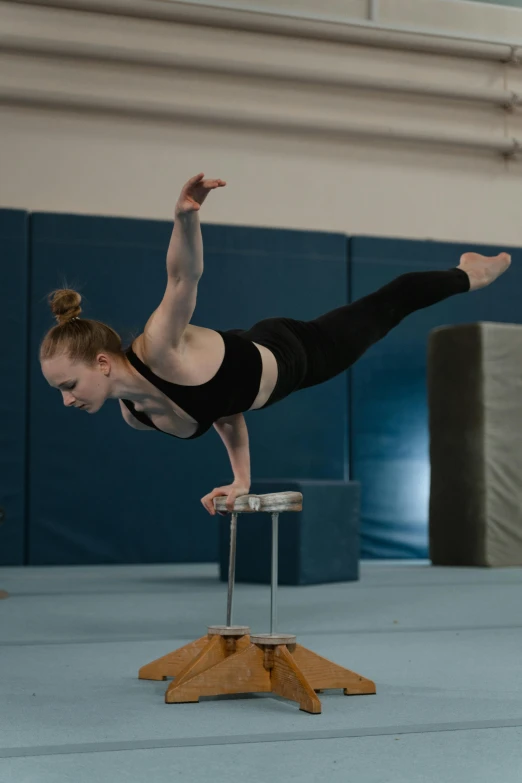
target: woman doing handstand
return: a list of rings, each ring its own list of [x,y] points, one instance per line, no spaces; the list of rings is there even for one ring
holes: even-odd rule
[[[247,330],[215,330],[191,324],[199,282],[203,272],[203,247],[198,212],[209,192],[227,184],[219,179],[205,179],[201,173],[185,184],[175,207],[175,221],[167,255],[167,283],[163,299],[147,321],[143,331],[125,351],[117,332],[99,321],[80,318],[80,294],[70,290],[53,291],[50,304],[58,323],[45,335],[40,348],[41,369],[49,384],[62,392],[64,405],[95,414],[107,399],[118,399],[124,420],[135,429],[163,432],[181,439],[199,438],[214,425],[228,452],[234,477],[233,484],[215,488],[201,500],[208,513],[215,514],[213,499],[217,496],[227,496],[227,509],[232,510],[236,497],[249,493],[251,477],[248,434],[243,412],[271,406],[292,393],[327,381],[350,367],[362,354],[410,314],[457,294],[480,289],[490,284],[510,266],[511,258],[506,252],[490,258],[472,252],[463,254],[457,267],[442,271],[421,271],[404,274],[368,296],[306,322],[287,318],[270,318],[260,321]]]

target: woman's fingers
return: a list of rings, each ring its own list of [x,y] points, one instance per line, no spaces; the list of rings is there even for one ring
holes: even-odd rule
[[[216,497],[225,495],[228,493],[222,488],[216,488],[211,492],[204,496],[201,501],[206,509],[211,515],[215,515],[216,511],[214,507],[213,500]]]
[[[226,512],[216,512],[213,501],[215,497],[226,496],[227,498],[226,506],[229,513],[234,510],[235,501],[240,494],[245,494],[244,490],[240,493],[239,489],[228,486],[225,486],[216,488],[201,499],[201,501],[206,510],[212,515],[218,514],[226,517]]]
[[[210,514],[214,515],[215,511],[212,500],[213,499],[209,494],[202,499],[202,502],[205,508]]]
[[[201,502],[207,512],[212,513],[213,513],[211,506],[212,505],[209,499],[209,495],[205,496],[201,499]]]
[[[209,189],[214,189],[225,186],[226,182],[222,180],[218,179],[212,179],[204,180],[201,184],[204,188]]]
[[[191,178],[190,178],[185,187],[193,186],[198,184],[202,184],[203,186],[209,188],[222,187],[226,185],[226,181],[225,181],[220,178],[216,178],[208,179],[204,180],[204,173],[201,173]]]

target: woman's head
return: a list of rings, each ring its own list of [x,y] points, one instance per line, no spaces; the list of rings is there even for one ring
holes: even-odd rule
[[[80,318],[81,308],[81,295],[67,288],[51,292],[49,299],[50,306],[57,323],[45,336],[41,344],[39,357],[43,374],[49,384],[62,392],[63,399],[65,406],[82,408],[92,413],[98,411],[110,394],[110,373],[116,363],[124,360],[120,337],[112,328],[98,321]]]

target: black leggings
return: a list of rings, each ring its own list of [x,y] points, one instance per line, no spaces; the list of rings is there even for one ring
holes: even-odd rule
[[[373,345],[385,336],[408,315],[417,310],[428,307],[453,295],[469,291],[470,283],[468,275],[462,269],[455,268],[444,271],[412,272],[400,276],[374,293],[347,305],[342,306],[310,321],[302,321],[286,318],[268,318],[257,323],[250,329],[241,333],[244,337],[269,348],[275,355],[278,366],[278,379],[275,389],[264,407],[274,404],[293,392],[326,382],[351,366]]]

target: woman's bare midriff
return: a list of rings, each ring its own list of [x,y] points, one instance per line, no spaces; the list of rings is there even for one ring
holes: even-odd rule
[[[171,351],[161,363],[153,366],[144,355],[141,335],[133,342],[133,349],[138,357],[149,366],[154,373],[170,382],[188,386],[196,386],[206,383],[216,375],[224,359],[225,349],[223,339],[219,333],[207,328],[189,325],[185,331],[182,346]],[[189,438],[197,429],[197,421],[151,384],[151,406],[135,404],[136,410],[145,412],[155,425],[165,432],[181,438]],[[259,351],[262,359],[262,372],[258,394],[249,410],[260,409],[267,402],[275,387],[278,375],[277,363],[274,354],[264,346],[254,343]]]

